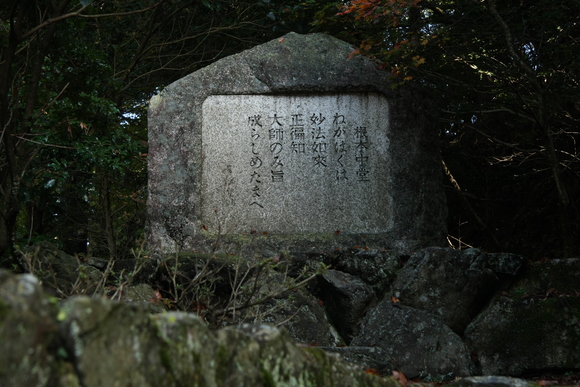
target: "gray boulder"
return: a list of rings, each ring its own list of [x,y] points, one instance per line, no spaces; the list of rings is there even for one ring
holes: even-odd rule
[[[0,270],[0,338],[3,349],[0,353],[0,383],[1,387],[24,386],[76,387],[111,386],[272,386],[373,386],[400,387],[393,378],[381,378],[367,373],[337,356],[314,347],[297,347],[285,331],[267,325],[246,325],[240,328],[231,327],[212,333],[200,318],[192,314],[175,312],[151,315],[143,305],[113,302],[104,298],[74,297],[59,306],[57,301],[44,293],[34,276],[28,275],[16,276]]]
[[[485,375],[518,375],[527,371],[580,369],[580,297],[577,292],[580,281],[580,259],[564,259],[532,264],[520,278],[506,291],[496,296],[489,305],[465,330],[465,342],[477,358],[481,373]]]
[[[179,287],[187,290],[186,298],[196,301],[196,292],[199,287],[190,287],[192,281],[196,280],[202,285],[212,289],[206,301],[214,306],[209,314],[203,314],[215,327],[245,323],[265,323],[284,326],[297,343],[329,346],[341,344],[343,340],[329,322],[319,299],[315,297],[303,288],[288,290],[297,281],[305,278],[304,266],[295,269],[288,267],[284,257],[276,256],[272,253],[271,257],[260,260],[246,260],[233,255],[221,254],[211,255],[200,253],[184,253],[179,255],[178,260],[173,257],[166,260],[161,266],[161,277],[166,285],[171,287],[170,277],[174,275]],[[302,276],[297,279],[291,276]],[[178,271],[174,272],[176,266]]]
[[[401,267],[401,260],[398,254],[391,250],[385,250],[365,248],[353,248],[349,249],[341,249],[329,254],[324,260],[335,269],[351,274],[362,279],[372,287],[378,299],[382,299],[397,276],[397,274]]]
[[[66,297],[74,295],[94,295],[103,291],[103,284],[116,286],[120,285],[127,286],[147,282],[151,283],[156,275],[160,261],[153,258],[146,258],[118,260],[113,261],[109,267],[109,260],[92,257],[85,260],[81,260],[60,250],[54,245],[48,242],[40,242],[34,245],[25,247],[19,257],[23,267],[28,271],[38,277],[46,290],[59,297]],[[103,278],[105,271],[108,278]]]
[[[70,284],[74,283],[77,277],[77,273],[79,262],[75,257],[71,256],[60,250],[56,246],[49,242],[40,242],[34,245],[25,247],[20,255],[20,260],[24,262],[24,266],[29,272],[46,274],[46,279],[55,278],[55,282],[50,285],[62,285],[63,288],[65,283]]]
[[[351,346],[380,347],[387,353],[389,361],[395,365],[395,369],[402,372],[409,378],[418,378],[429,380],[448,380],[460,376],[467,376],[471,375],[473,367],[468,350],[459,336],[443,323],[439,317],[431,313],[395,303],[390,300],[383,300],[379,305],[370,311],[365,318],[361,327],[361,332],[351,342]]]
[[[401,385],[391,378],[384,379],[364,373],[360,368],[346,362],[336,354],[328,354],[315,347],[296,347],[289,339],[285,332],[268,325],[245,325],[239,328],[228,328],[218,331],[217,336],[218,340],[222,345],[223,355],[229,360],[224,363],[226,367],[220,369],[220,375],[227,376],[219,382],[221,386],[336,386],[388,386],[397,387]]]
[[[325,309],[334,325],[348,344],[358,332],[360,324],[367,311],[376,304],[376,296],[372,288],[358,277],[336,270],[327,270],[321,277],[319,282]]]
[[[37,244],[24,248],[19,258],[24,268],[38,277],[41,281],[44,287],[59,297],[82,293],[91,293],[96,291],[96,286],[102,277],[102,273],[94,267],[81,263],[78,259],[65,253],[49,242],[39,242]]]
[[[72,367],[61,362],[58,332],[57,325],[58,308],[56,303],[43,293],[37,278],[29,274],[15,276],[0,270],[0,342],[2,346],[0,353],[0,386],[6,387],[13,386],[40,386],[61,385],[60,382],[68,380],[71,384],[61,384],[74,386],[76,377],[72,373]]]
[[[541,263],[530,263],[521,277],[511,287],[510,296],[517,297],[517,296],[540,297],[567,295],[575,295],[579,291],[580,283],[580,258],[571,258],[569,259],[556,259]]]
[[[262,323],[274,325],[281,325],[285,328],[292,339],[301,344],[321,346],[334,346],[344,344],[343,339],[329,321],[327,317],[321,301],[301,287],[292,291],[287,291],[273,298],[251,308],[243,313],[242,321],[249,323]],[[279,286],[284,283],[283,274],[273,274],[258,291],[256,298],[263,297],[276,291]]]
[[[356,247],[351,248],[337,248],[332,251],[322,252],[305,252],[293,251],[288,254],[288,261],[290,265],[291,275],[296,276],[305,268],[310,268],[318,262],[321,262],[335,270],[350,274],[364,280],[367,284],[371,286],[379,301],[386,294],[402,266],[400,256],[392,250],[376,249],[364,247]]]
[[[151,386],[165,385],[172,375],[164,364],[162,342],[152,333],[156,331],[155,326],[146,308],[135,304],[117,303],[101,298],[76,297],[65,301],[59,313],[59,328],[69,360],[73,363],[83,386],[124,386],[128,385]]]
[[[158,334],[161,344],[161,354],[164,366],[168,371],[169,386],[218,386],[218,381],[228,376],[221,373],[226,365],[219,365],[217,359],[220,352],[225,352],[216,339],[215,335],[208,331],[207,326],[203,320],[193,314],[181,312],[169,312],[150,317],[155,329],[150,333]],[[234,348],[237,344],[230,343]]]
[[[520,272],[525,262],[525,260],[522,256],[510,253],[486,253],[487,256],[486,261],[486,266],[493,271],[496,275],[500,276],[504,275],[515,276]]]
[[[500,281],[492,268],[501,268],[509,265],[501,263],[499,258],[492,260],[483,252],[477,249],[457,250],[446,248],[431,247],[419,251],[412,256],[399,274],[393,285],[393,293],[403,304],[439,315],[447,325],[457,333],[461,334],[470,321],[482,310],[499,286]],[[504,257],[504,261],[514,261],[508,257]],[[511,264],[517,266],[518,262]]]

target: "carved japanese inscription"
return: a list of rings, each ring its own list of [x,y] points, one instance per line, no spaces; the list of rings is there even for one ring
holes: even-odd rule
[[[391,220],[388,209],[390,204],[387,182],[382,173],[389,167],[388,146],[389,107],[386,98],[379,94],[359,94],[313,95],[216,95],[208,97],[203,104],[202,145],[203,156],[202,171],[202,220],[207,227],[228,231],[245,232],[258,231],[278,233],[333,232],[371,233],[388,230]]]

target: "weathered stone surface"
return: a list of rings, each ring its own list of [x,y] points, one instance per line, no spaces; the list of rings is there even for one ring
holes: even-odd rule
[[[376,249],[371,249],[363,246],[357,248],[341,249],[327,254],[323,261],[336,269],[353,275],[362,279],[372,287],[378,299],[381,300],[395,279],[401,267],[401,260],[399,255],[392,250]]]
[[[79,276],[79,263],[77,259],[56,248],[57,247],[48,242],[40,242],[34,245],[24,248],[20,257],[24,267],[29,271],[38,274],[44,286],[52,289],[57,293],[66,294],[70,294],[73,285],[77,280]]]
[[[477,356],[481,372],[486,375],[518,375],[527,371],[533,371],[580,368],[580,298],[578,294],[578,284],[580,284],[580,259],[563,259],[531,264],[518,280],[505,292],[495,297],[490,304],[465,330],[465,341],[468,346]]]
[[[331,269],[324,272],[319,282],[325,309],[334,325],[348,344],[358,332],[360,324],[367,311],[376,304],[376,296],[372,288],[359,278],[346,273]]]
[[[103,277],[102,272],[94,267],[79,261],[78,259],[65,253],[50,242],[43,241],[24,248],[19,258],[24,268],[28,271],[37,275],[45,289],[50,290],[52,294],[61,297],[79,293],[92,294],[97,290],[96,286]]]
[[[161,265],[162,271],[160,277],[167,288],[172,286],[167,283],[172,275],[173,268],[177,265],[179,273],[176,277],[177,285],[185,289],[194,278],[201,281],[206,286],[211,286],[211,295],[207,295],[209,303],[215,306],[212,315],[205,316],[216,326],[220,326],[242,323],[266,323],[284,326],[293,340],[301,344],[334,345],[344,344],[343,340],[328,320],[320,300],[303,288],[288,291],[289,287],[296,282],[295,278],[304,274],[305,267],[287,268],[286,264],[291,263],[279,255],[263,259],[247,260],[234,256],[212,255],[197,253],[181,253],[176,262],[174,257],[168,259]],[[194,292],[199,290],[194,286],[185,297],[195,301]],[[246,309],[245,304],[254,303],[258,300],[266,300]],[[231,297],[234,291],[236,297]],[[207,270],[203,275],[202,270]]]
[[[284,330],[280,330],[267,325],[245,325],[238,329],[227,328],[217,332],[218,340],[227,351],[223,356],[227,358],[228,369],[220,373],[228,376],[221,380],[224,386],[254,386],[258,385],[303,386],[390,386],[395,387],[400,385],[391,378],[383,379],[362,373],[359,368],[348,363],[335,354],[328,354],[319,348],[311,347],[297,347],[292,344]],[[236,347],[230,346],[231,342],[241,344]]]
[[[25,262],[25,267],[31,271],[46,272],[50,275],[58,278],[58,283],[65,281],[70,284],[74,283],[77,278],[77,271],[79,264],[77,259],[60,250],[52,243],[43,241],[23,249],[21,256],[21,260]]]
[[[540,297],[577,294],[580,286],[580,258],[572,258],[568,259],[558,259],[552,260],[542,263],[530,263],[519,280],[512,285],[510,292],[514,297],[526,295],[533,297]]]
[[[393,378],[381,378],[366,373],[335,355],[329,355],[317,348],[297,347],[283,330],[263,325],[248,325],[238,329],[232,327],[213,333],[200,318],[195,315],[179,312],[150,315],[144,306],[114,302],[101,298],[78,297],[69,299],[60,306],[44,293],[35,278],[29,275],[14,276],[0,270],[0,338],[3,350],[0,354],[0,385],[5,386],[89,387],[112,386],[282,386],[371,386],[400,387]]]
[[[507,275],[514,276],[518,274],[521,270],[525,264],[525,260],[522,256],[510,253],[487,253],[486,266],[490,269],[497,275]]]
[[[151,248],[159,251],[188,250],[211,250],[220,228],[220,247],[227,246],[225,251],[250,255],[267,248],[277,251],[331,251],[337,247],[368,246],[391,247],[407,253],[419,247],[444,243],[445,233],[445,203],[441,185],[434,117],[418,90],[405,87],[392,90],[388,73],[377,70],[374,62],[362,57],[348,58],[354,49],[344,42],[323,34],[301,35],[291,33],[281,38],[221,60],[174,83],[151,100],[149,111],[149,185],[148,216],[150,224],[148,241]],[[314,153],[315,139],[327,138],[326,167],[320,158],[319,169],[340,166],[343,160],[329,156],[341,146],[336,138],[344,136],[349,157],[344,166],[357,167],[351,178],[364,178],[369,171],[375,179],[361,184],[369,183],[362,200],[352,200],[362,192],[349,177],[348,183],[354,191],[336,190],[337,175],[320,175],[320,183],[299,180],[301,171],[284,171],[283,166],[300,168],[293,151],[283,157],[279,144],[291,148],[294,140],[297,154],[301,151],[290,127],[298,128],[300,122],[281,102],[287,100],[297,102],[304,119],[304,146],[309,145]],[[386,103],[389,120],[379,128],[366,123],[348,122],[348,136],[340,131],[330,133],[331,127],[342,113],[334,109],[349,106],[339,101],[357,98],[374,106]],[[237,171],[245,165],[221,158],[211,165],[203,162],[214,160],[212,150],[234,153],[243,148],[248,156],[246,170],[260,163],[250,160],[252,155],[266,153],[270,158],[259,178],[249,170],[245,184]],[[241,103],[244,107],[235,109],[243,121],[213,128],[211,113],[215,103],[229,112],[230,105]],[[294,182],[280,192],[294,200],[271,199],[281,189],[273,183],[273,171],[282,173]],[[245,213],[240,212],[238,198],[259,198],[262,193],[270,200],[268,209],[250,201]],[[287,129],[282,140],[280,131],[272,132],[273,112],[265,111],[280,102],[281,113],[276,116]],[[305,204],[320,201],[321,206],[315,213]],[[308,112],[308,105],[329,108],[321,112]],[[220,189],[209,197],[205,187],[212,185]],[[227,140],[243,132],[247,134],[242,144],[236,139]],[[354,202],[361,203],[360,212],[353,212]],[[252,127],[264,130],[253,137]],[[332,200],[334,192],[346,201]],[[222,175],[221,182],[212,180],[215,174]],[[357,113],[359,118],[364,121],[369,114]],[[315,126],[311,120],[312,116],[321,118]],[[338,101],[336,106],[330,103],[329,96]],[[323,125],[320,113],[328,114]],[[302,98],[311,98],[311,103],[302,103]],[[258,97],[267,102],[252,103]],[[249,111],[256,105],[261,109]],[[352,214],[345,220],[343,214]],[[376,155],[375,160],[365,158]]]
[[[379,347],[343,346],[341,347],[322,347],[325,351],[337,353],[346,360],[350,362],[361,366],[366,369],[372,369],[381,375],[389,376],[397,367],[393,359],[383,348]]]
[[[388,132],[389,112],[388,99],[377,93],[344,93],[317,95],[211,95],[203,102],[202,145],[203,152],[201,193],[202,197],[201,217],[207,229],[216,230],[220,227],[237,232],[266,231],[270,234],[321,233],[331,234],[338,230],[344,233],[375,234],[383,232],[392,226],[392,211],[384,193],[389,191],[381,173],[390,167]]]
[[[59,312],[60,328],[61,334],[65,341],[67,350],[84,386],[124,386],[128,385],[151,386],[165,385],[169,378],[169,374],[163,363],[161,341],[154,335],[155,327],[146,308],[137,305],[117,303],[101,298],[75,297],[66,301]]]
[[[402,266],[400,256],[391,250],[377,249],[371,249],[365,246],[358,246],[344,249],[336,249],[332,251],[318,252],[299,252],[293,251],[288,253],[287,259],[290,265],[290,271],[296,275],[305,268],[310,268],[320,262],[332,268],[352,275],[364,280],[364,282],[371,286],[379,301],[386,294]]]
[[[64,385],[71,386],[79,385],[71,369],[59,357],[59,341],[56,317],[58,312],[57,304],[44,294],[37,278],[28,274],[16,276],[0,270],[0,341],[2,348],[0,352],[0,385],[4,387],[39,386],[51,386],[58,385],[59,381],[69,381]]]
[[[219,358],[225,349],[219,345],[214,335],[210,333],[205,323],[198,317],[190,313],[176,312],[158,314],[152,317],[153,324],[157,327],[159,337],[162,341],[161,354],[164,367],[168,370],[170,385],[181,386],[219,386],[218,380],[225,376],[218,373],[224,370],[220,368],[220,364],[224,359]],[[234,343],[228,343],[235,348]]]
[[[283,325],[292,339],[298,343],[306,345],[327,346],[335,346],[344,344],[343,339],[329,321],[320,301],[304,289],[297,289],[293,291],[286,291],[278,296],[250,309],[243,314],[243,321],[251,323],[264,323],[274,325]],[[275,274],[269,277],[269,281],[259,289],[257,297],[262,297],[277,290],[275,289],[284,283],[283,275]]]
[[[532,387],[537,386],[536,384],[520,379],[510,377],[500,376],[476,376],[470,377],[463,378],[449,385],[451,386],[458,387]]]
[[[428,312],[397,304],[385,299],[369,312],[363,322],[359,335],[351,342],[351,346],[380,347],[388,354],[389,358],[395,365],[397,370],[402,372],[409,378],[416,378],[436,380],[448,380],[460,376],[466,376],[471,375],[473,365],[470,359],[470,354],[459,336],[443,323],[439,317]]]
[[[433,247],[421,250],[414,254],[400,272],[393,286],[394,296],[400,299],[402,304],[431,312],[442,317],[443,321],[457,333],[461,334],[467,325],[485,305],[497,288],[499,281],[496,275],[486,266],[486,254],[477,249],[459,250]]]
[[[504,296],[499,296],[465,329],[465,343],[477,357],[481,373],[485,375],[519,375],[527,371],[579,369],[580,365],[580,297],[571,295],[561,297],[512,299]]]

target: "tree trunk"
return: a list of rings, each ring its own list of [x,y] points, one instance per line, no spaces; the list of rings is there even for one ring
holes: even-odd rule
[[[1,197],[0,206],[0,256],[8,253],[13,255],[14,229],[19,210],[18,204],[15,197],[18,191],[18,177],[17,158],[13,136],[13,129],[16,121],[10,108],[10,96],[13,92],[11,88],[13,75],[12,73],[17,49],[19,44],[23,19],[25,18],[25,12],[31,1],[23,0],[20,4],[15,3],[12,8],[7,49],[5,55],[1,58],[4,62],[0,72],[0,123],[1,127],[0,142],[6,160],[0,168],[0,193]]]
[[[13,254],[14,234],[16,223],[20,210],[19,196],[21,189],[21,182],[30,163],[39,149],[31,149],[25,141],[16,142],[14,136],[18,133],[27,134],[30,130],[30,118],[35,111],[42,72],[42,67],[53,37],[56,31],[57,24],[53,23],[34,35],[37,45],[32,45],[21,54],[24,62],[22,66],[16,63],[17,50],[22,41],[24,23],[28,20],[39,23],[37,19],[40,10],[33,8],[34,2],[27,0],[21,0],[14,3],[11,14],[8,43],[5,55],[0,59],[4,62],[0,72],[0,106],[1,146],[6,159],[5,163],[0,169],[0,256],[8,252]],[[11,95],[18,95],[17,80],[23,75],[18,73],[18,67],[25,68],[24,64],[29,65],[28,61],[32,62],[29,81],[26,90],[26,96],[22,99],[26,101],[24,109],[19,111],[12,107]],[[59,5],[53,4],[52,17],[60,16],[64,11],[70,0],[63,0]]]
[[[113,219],[113,215],[111,210],[111,206],[109,186],[108,178],[103,172],[101,179],[101,196],[103,199],[102,213],[103,219],[103,231],[105,235],[108,250],[111,258],[116,258],[117,254],[117,249],[116,238],[114,232]]]
[[[569,193],[557,155],[553,141],[553,137],[550,128],[546,126],[545,131],[545,155],[552,174],[553,179],[556,187],[557,197],[557,203],[560,227],[562,246],[562,251],[566,259],[574,256],[575,250],[574,228],[575,226],[572,215],[573,208]]]

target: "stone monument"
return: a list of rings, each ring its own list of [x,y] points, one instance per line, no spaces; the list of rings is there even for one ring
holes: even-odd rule
[[[388,73],[377,69],[370,59],[350,54],[355,50],[345,42],[323,34],[302,35],[291,33],[278,39],[221,60],[175,82],[151,99],[149,110],[149,167],[148,238],[150,248],[160,252],[209,250],[216,240],[233,251],[262,249],[294,251],[324,251],[355,246],[392,249],[407,254],[420,247],[443,244],[446,234],[446,206],[442,186],[435,114],[419,91],[409,86],[396,87]]]

